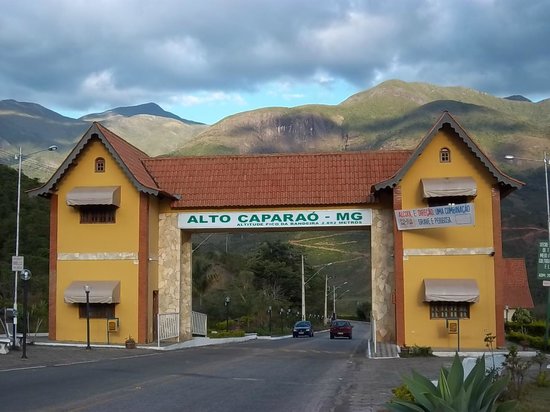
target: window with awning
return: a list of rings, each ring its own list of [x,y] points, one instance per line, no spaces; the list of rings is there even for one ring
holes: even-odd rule
[[[74,281],[64,290],[64,299],[65,303],[86,303],[86,298],[85,287],[88,286],[89,290],[89,302],[93,304],[105,304],[120,303],[120,281]]]
[[[83,206],[109,206],[120,207],[120,186],[91,186],[89,187],[76,187],[67,193],[66,200],[67,205],[76,207]]]
[[[472,279],[424,279],[424,302],[469,302],[471,303],[478,302],[480,294],[476,280]]]
[[[471,177],[446,177],[444,178],[425,178],[421,179],[423,194],[424,198],[457,197],[473,197],[477,195],[477,186],[475,180]]]

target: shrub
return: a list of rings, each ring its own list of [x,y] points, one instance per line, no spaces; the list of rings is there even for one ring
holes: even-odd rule
[[[413,371],[412,376],[404,378],[405,384],[413,397],[413,401],[395,398],[385,404],[390,411],[414,411],[418,412],[441,411],[479,411],[494,412],[513,411],[516,405],[516,401],[508,401],[497,405],[497,400],[507,387],[509,377],[496,378],[491,374],[486,374],[484,356],[480,359],[465,379],[464,370],[458,354],[455,355],[450,369],[441,368],[440,374],[437,386],[424,376]]]
[[[544,348],[544,338],[541,336],[532,336],[518,332],[511,332],[506,336],[509,341],[522,345],[521,346],[525,345],[539,350]]]
[[[400,357],[424,357],[433,356],[433,353],[431,347],[426,347],[415,345],[411,346],[405,346],[401,349],[400,353]]]
[[[517,332],[521,332],[523,326],[524,333],[533,336],[538,336],[542,337],[545,333],[546,324],[544,320],[536,320],[529,324],[523,325],[517,322],[507,322],[505,326],[506,333]]]
[[[535,379],[535,384],[540,387],[546,387],[550,386],[550,380],[546,371],[543,370],[544,365],[548,362],[546,355],[542,351],[537,351],[536,355],[532,358],[532,362],[538,364],[539,367],[537,375]]]
[[[508,390],[508,395],[515,399],[519,399],[523,393],[524,389],[523,383],[526,371],[531,367],[531,361],[519,357],[517,346],[513,345],[509,349],[509,354],[504,355],[506,359],[503,365],[510,378]]]
[[[401,400],[412,402],[414,402],[414,397],[408,388],[404,383],[396,388],[392,389],[392,392],[395,398]]]

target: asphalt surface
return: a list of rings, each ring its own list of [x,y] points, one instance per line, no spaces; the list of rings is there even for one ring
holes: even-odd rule
[[[330,410],[338,412],[351,411],[377,411],[384,410],[384,403],[393,397],[391,390],[401,384],[403,376],[409,375],[413,369],[426,376],[434,379],[438,377],[441,366],[449,367],[453,358],[446,357],[371,359],[367,358],[367,344],[364,340],[346,368],[345,376],[334,399],[336,403]],[[98,362],[109,360],[129,358],[138,358],[144,356],[162,356],[165,352],[149,348],[126,349],[122,347],[93,347],[89,351],[83,346],[44,346],[40,344],[27,346],[27,359],[22,359],[22,350],[12,351],[5,355],[0,355],[0,383],[8,383],[10,379],[10,372],[25,369],[37,369]],[[177,350],[186,351],[185,347]],[[196,344],[192,346],[203,346]]]
[[[10,350],[9,354],[0,355],[0,374],[12,370],[53,366],[58,366],[66,364],[73,364],[128,357],[151,353],[151,349],[134,349],[94,347],[90,350],[85,349],[85,347],[65,346],[54,346],[32,345],[27,346],[26,354],[28,358],[22,358],[23,352],[21,349],[17,350]]]

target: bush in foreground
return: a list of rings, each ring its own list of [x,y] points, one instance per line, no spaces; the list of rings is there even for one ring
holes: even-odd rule
[[[413,400],[394,398],[385,405],[390,411],[414,411],[419,412],[424,411],[428,412],[435,411],[462,412],[476,411],[483,412],[499,412],[512,411],[516,406],[516,401],[507,401],[503,403],[497,404],[497,400],[506,389],[509,379],[508,377],[499,377],[492,373],[487,374],[484,356],[479,360],[465,379],[464,376],[464,369],[458,354],[455,355],[450,369],[441,368],[440,374],[437,386],[424,376],[413,371],[412,376],[404,378],[405,384]],[[407,392],[403,390],[399,392]]]

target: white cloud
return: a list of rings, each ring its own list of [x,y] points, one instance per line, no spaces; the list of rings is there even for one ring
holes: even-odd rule
[[[187,107],[213,103],[229,103],[241,106],[245,104],[245,101],[242,96],[236,93],[227,93],[220,91],[214,92],[201,92],[194,94],[186,94],[170,97],[171,104]]]
[[[436,0],[371,1],[365,0],[281,0],[275,1],[237,0],[229,2],[224,0],[159,0],[153,3],[140,0],[96,1],[52,0],[47,2],[3,1],[0,27],[0,98],[10,98],[77,110],[91,106],[131,105],[151,101],[179,101],[185,105],[220,104],[242,107],[252,95],[269,105],[268,98],[314,101],[316,97],[337,93],[339,84],[352,85],[359,91],[389,78],[466,86],[498,95],[517,94],[550,96],[550,58],[546,39],[550,38],[550,4],[547,0],[513,1],[480,0],[458,1]]]

